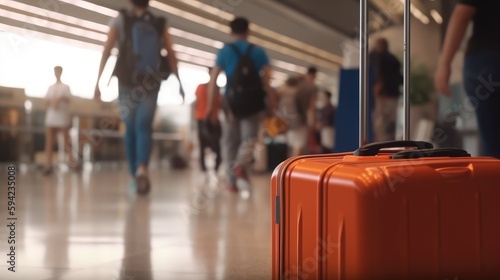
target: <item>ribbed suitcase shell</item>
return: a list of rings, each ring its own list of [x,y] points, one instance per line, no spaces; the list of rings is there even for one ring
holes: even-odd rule
[[[271,187],[272,221],[272,262],[273,279],[457,279],[500,279],[500,161],[490,158],[471,157],[453,158],[391,159],[389,155],[363,157],[346,154],[306,156],[290,159],[281,164],[273,173]]]

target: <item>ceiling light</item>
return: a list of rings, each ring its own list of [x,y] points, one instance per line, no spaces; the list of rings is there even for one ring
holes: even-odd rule
[[[169,32],[171,35],[183,38],[206,45],[210,46],[214,48],[219,49],[223,47],[225,43],[218,41],[205,37],[195,34],[184,31],[176,28],[170,27],[169,28]]]
[[[217,56],[213,53],[207,52],[197,49],[181,45],[177,44],[173,44],[173,48],[176,52],[180,52],[188,54],[194,56],[215,61],[216,57]]]
[[[212,21],[206,19],[167,5],[155,0],[150,2],[151,6],[168,13],[174,14],[176,15],[223,32],[229,32],[229,26]],[[313,64],[322,65],[327,68],[337,69],[338,65],[334,63],[330,63],[288,48],[257,38],[251,38],[258,43],[269,49],[307,61]],[[171,35],[179,37],[206,45],[217,49],[221,49],[225,43],[172,27],[169,27],[169,31]],[[62,2],[95,12],[111,17],[117,17],[119,12],[99,5],[82,0],[59,0]],[[305,73],[305,69],[306,68],[282,61],[274,60],[274,65],[279,68],[293,72],[301,73]],[[105,25],[101,25],[96,29],[100,30],[104,30]],[[185,3],[191,3],[191,1],[186,1]],[[199,5],[191,5],[200,7],[202,7]],[[196,49],[190,48],[191,51]],[[203,54],[206,55],[207,51]],[[221,13],[223,12],[217,9]],[[199,51],[197,54],[200,55]]]
[[[98,51],[102,49],[102,46],[92,43],[88,43],[83,41],[71,39],[64,37],[41,32],[34,30],[30,30],[29,35],[37,39],[40,39],[52,42],[57,42],[63,44],[71,45],[77,47]],[[23,35],[27,33],[26,29],[14,26],[4,24],[0,23],[0,29],[4,32],[12,33],[12,36],[19,36],[19,34]],[[23,42],[21,41],[13,41],[13,43],[18,42]]]
[[[410,11],[412,15],[424,24],[428,24],[430,21],[428,17],[419,9],[412,3],[410,3]],[[400,0],[400,1],[404,6],[405,1],[406,0]]]
[[[17,13],[4,10],[0,9],[0,17],[4,17],[25,23],[25,26],[38,26],[43,28],[47,28],[65,33],[79,36],[103,42],[107,39],[107,36],[104,34],[91,31],[76,27],[66,25],[46,20],[42,20],[38,18]],[[25,29],[23,33],[26,33],[27,29]],[[33,28],[29,28],[30,32]]]
[[[53,19],[89,29],[96,30],[103,33],[107,33],[109,28],[108,26],[90,21],[85,20],[67,15],[44,9],[30,5],[25,4],[20,2],[5,0],[0,0],[0,5],[6,6],[14,9],[34,14],[39,16]]]
[[[342,64],[342,59],[341,57],[321,49],[315,47],[298,40],[289,37],[278,33],[264,27],[260,26],[256,24],[251,24],[250,29],[254,32],[279,41],[287,44],[291,46],[308,52],[312,54],[317,55],[335,63]],[[218,16],[228,21],[234,19],[234,15],[212,6],[198,1],[183,1],[183,3],[189,5],[198,9]],[[154,2],[159,2],[155,0]]]
[[[119,12],[115,10],[104,7],[90,2],[82,0],[60,0],[58,1],[62,2],[76,6],[84,9],[102,14],[111,17],[115,17],[119,15]]]
[[[434,9],[430,11],[430,13],[433,18],[436,22],[436,23],[441,24],[443,23],[443,19],[439,13],[439,12]]]

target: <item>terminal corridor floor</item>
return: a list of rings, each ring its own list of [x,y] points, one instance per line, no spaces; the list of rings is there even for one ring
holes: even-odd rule
[[[129,185],[130,180],[123,163],[122,168],[107,168],[84,170],[79,173],[59,172],[48,177],[34,171],[17,171],[16,214],[16,255],[15,272],[8,271],[7,256],[9,230],[7,226],[7,188],[3,186],[0,204],[0,279],[51,279],[55,280],[78,279],[128,280],[173,279],[270,279],[270,235],[269,174],[252,176],[253,189],[250,196],[246,197],[226,191],[223,186],[218,187],[215,175],[205,178],[195,170],[174,171],[166,167],[151,170],[152,191],[147,197],[138,197]]]

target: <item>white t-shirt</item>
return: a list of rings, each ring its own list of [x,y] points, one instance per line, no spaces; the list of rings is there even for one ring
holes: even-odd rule
[[[67,100],[61,100],[57,108],[53,108],[51,104],[48,108],[45,120],[45,125],[49,127],[66,128],[70,126],[71,120],[69,104],[69,100],[71,97],[70,87],[65,84],[61,83],[57,83],[49,87],[46,97],[47,100],[51,100],[53,101],[60,98],[66,97]]]

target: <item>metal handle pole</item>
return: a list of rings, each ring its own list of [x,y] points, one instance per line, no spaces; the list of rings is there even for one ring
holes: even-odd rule
[[[360,0],[360,28],[359,41],[360,47],[360,62],[359,85],[359,145],[360,147],[368,143],[368,119],[367,115],[368,108],[367,104],[368,96],[367,84],[368,70],[367,64],[368,50],[369,45],[368,40],[368,0]]]
[[[410,14],[411,0],[405,0],[404,3],[404,50],[403,75],[404,79],[403,84],[403,96],[404,110],[403,129],[404,133],[403,136],[403,140],[410,140],[410,100],[409,96],[410,84],[410,79],[409,75],[410,69]]]

